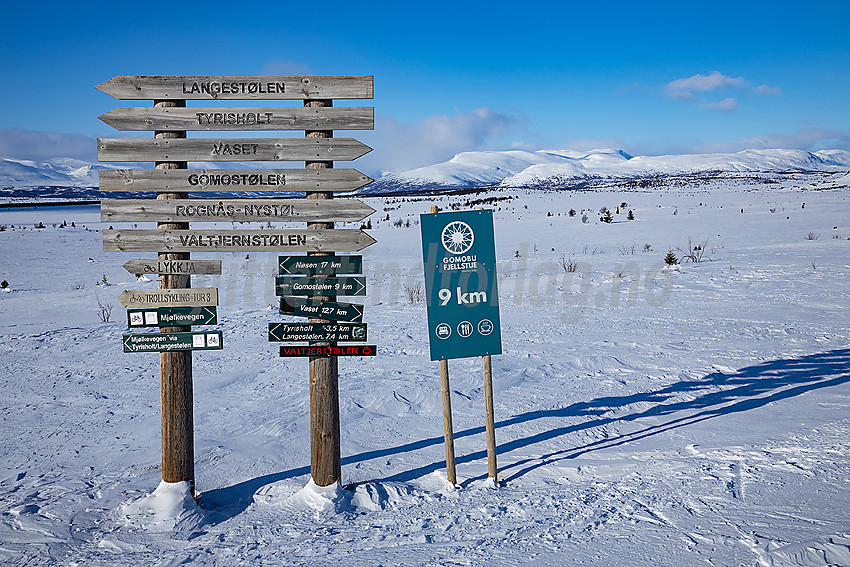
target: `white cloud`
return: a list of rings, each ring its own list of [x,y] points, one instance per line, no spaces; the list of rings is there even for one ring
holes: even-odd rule
[[[0,129],[0,157],[5,157],[41,161],[57,157],[67,157],[90,161],[96,161],[97,144],[95,139],[78,133],[60,133],[35,131],[16,128]]]
[[[730,153],[750,149],[797,149],[809,151],[816,151],[826,149],[842,149],[850,151],[850,132],[829,129],[815,128],[800,129],[792,134],[777,133],[728,142],[711,143],[693,147],[690,151],[700,153]]]
[[[742,77],[731,77],[723,74],[718,71],[714,71],[708,75],[697,74],[691,77],[673,80],[665,85],[665,90],[668,97],[675,100],[679,100],[700,105],[703,108],[722,111],[730,111],[737,110],[739,106],[737,99],[732,97],[728,97],[721,100],[713,100],[703,94],[721,89],[742,89],[747,86],[747,81]],[[777,89],[762,85],[753,91],[757,94],[779,94]]]
[[[760,85],[754,89],[754,93],[758,95],[765,96],[777,96],[781,95],[781,89],[777,87],[771,87],[767,85]]]
[[[376,150],[354,163],[354,166],[362,166],[373,171],[402,171],[447,160],[460,152],[486,149],[488,143],[509,133],[511,128],[521,123],[520,119],[496,112],[489,108],[479,108],[467,113],[457,112],[453,115],[434,115],[414,123],[402,123],[393,117],[376,115],[375,132],[356,136]]]
[[[721,101],[706,103],[706,107],[717,110],[730,111],[738,109],[739,107],[737,100],[734,98],[727,98]]]
[[[718,71],[714,71],[709,75],[705,75],[697,74],[691,77],[672,81],[666,85],[666,89],[672,98],[678,98],[689,94],[693,96],[692,92],[706,92],[725,87],[742,87],[745,83],[745,79],[742,77],[735,78],[724,75]]]

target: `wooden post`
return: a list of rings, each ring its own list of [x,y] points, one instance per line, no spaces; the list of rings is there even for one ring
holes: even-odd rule
[[[491,356],[486,354],[483,358],[484,393],[487,447],[488,465],[488,476],[495,481],[497,478],[497,459],[495,433],[492,377]]]
[[[444,427],[444,439],[446,458],[447,480],[454,485],[457,484],[453,433],[452,415],[451,406],[451,395],[449,379],[448,364],[448,360],[440,360],[439,367]],[[438,208],[433,205],[429,209],[429,213],[438,213]]]
[[[449,383],[448,360],[440,360],[439,365],[444,425],[444,440],[446,457],[447,479],[452,485],[457,484],[455,460],[452,417],[450,387]]]
[[[161,449],[162,479],[169,483],[189,481],[193,495],[195,486],[194,469],[192,351],[161,352]],[[159,289],[187,288],[191,286],[190,275],[159,275]],[[185,100],[155,100],[154,107],[161,108],[186,106]],[[189,260],[190,253],[165,253],[159,252],[158,260]],[[157,162],[155,169],[187,169],[187,162]],[[157,223],[157,228],[164,230],[189,230],[189,223]],[[186,131],[164,131],[154,133],[154,138],[186,138]],[[176,199],[187,198],[187,193],[172,193],[158,192],[156,199]],[[191,326],[161,327],[159,332],[191,332]]]
[[[311,426],[311,475],[314,482],[321,487],[341,482],[341,462],[338,375],[338,359],[334,356],[314,356],[309,359],[310,408]],[[333,199],[333,191],[306,191],[306,199]],[[308,169],[324,169],[333,167],[333,161],[307,161],[304,166]],[[304,100],[304,106],[310,108],[332,107],[332,100]],[[333,138],[333,131],[305,131],[305,138]],[[307,229],[334,229],[334,222],[316,222],[307,224]],[[310,298],[325,301],[334,299],[330,297],[318,295]],[[325,346],[335,344],[327,342],[311,342],[310,345]],[[308,322],[327,323],[328,319],[312,318]],[[334,255],[329,251],[311,253],[311,255]]]

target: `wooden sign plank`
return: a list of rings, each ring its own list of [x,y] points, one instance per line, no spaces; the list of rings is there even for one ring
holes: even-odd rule
[[[352,191],[370,183],[375,180],[354,169],[345,168],[341,169],[126,169],[99,169],[99,190],[105,191],[216,192],[239,191],[261,192],[266,191],[285,192],[306,191]]]
[[[377,350],[375,345],[357,345],[335,346],[309,346],[280,346],[279,357],[303,357],[326,356],[375,356]]]
[[[336,321],[355,322],[362,322],[364,306],[360,304],[341,303],[295,297],[281,297],[279,313],[287,315],[311,317]]]
[[[275,342],[320,341],[357,342],[367,341],[367,325],[363,323],[268,323],[268,341]]]
[[[366,295],[366,284],[365,277],[360,276],[350,277],[307,277],[277,276],[276,281],[275,295],[295,295],[362,296]]]
[[[98,138],[98,161],[116,161],[120,162],[145,161],[319,161],[354,160],[369,152],[371,148],[352,138],[179,138],[163,139],[127,138]]]
[[[373,77],[369,75],[354,76],[231,76],[221,77],[199,76],[116,76],[95,87],[103,92],[119,99],[132,100],[276,100],[325,99],[373,99]]]
[[[103,230],[103,251],[144,252],[214,252],[230,251],[234,252],[251,251],[286,252],[358,251],[375,243],[375,239],[363,231],[356,229],[319,230],[299,229],[230,230]]]
[[[155,333],[127,334],[123,335],[124,353],[185,351],[192,350],[222,350],[222,336],[221,331],[206,331],[204,332]]]
[[[101,218],[102,222],[249,222],[267,222],[271,221],[294,222],[310,222],[323,221],[356,222],[374,213],[375,209],[358,200],[352,199],[330,199],[326,200],[304,199],[184,199],[168,200],[146,199],[101,200]]]
[[[189,275],[196,274],[221,274],[221,260],[148,260],[136,259],[127,261],[123,266],[126,271],[132,274],[154,274],[158,275],[181,274],[185,274]]]
[[[233,131],[258,130],[374,130],[374,107],[323,107],[319,108],[297,107],[283,107],[199,108],[195,107],[153,108],[119,107],[97,117],[115,129],[125,131]]]
[[[280,275],[319,275],[352,274],[363,273],[362,266],[362,255],[348,255],[346,256],[280,256],[278,259]]]
[[[127,309],[128,328],[146,327],[180,326],[201,325],[217,325],[217,308],[213,306],[207,307],[168,307],[141,309]]]
[[[117,299],[124,307],[131,308],[185,307],[218,306],[218,288],[173,288],[171,289],[140,289],[124,290]]]

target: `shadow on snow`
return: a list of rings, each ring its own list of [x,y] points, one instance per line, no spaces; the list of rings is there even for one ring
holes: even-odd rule
[[[717,417],[758,408],[770,403],[797,396],[809,391],[841,384],[850,381],[850,349],[841,349],[795,358],[774,360],[743,368],[732,374],[712,373],[700,379],[677,382],[659,390],[626,396],[603,397],[587,402],[580,402],[561,408],[528,412],[497,422],[498,429],[542,419],[587,417],[586,421],[562,426],[500,444],[496,449],[499,456],[570,433],[613,424],[689,411],[687,415],[614,437],[609,437],[577,447],[553,452],[543,456],[510,463],[500,468],[500,475],[505,483],[517,479],[534,469],[560,460],[572,458],[600,449],[617,446]],[[222,521],[243,511],[253,502],[253,494],[262,487],[275,482],[308,474],[311,470],[307,466],[255,478],[227,487],[201,493],[201,503]],[[415,451],[443,443],[443,437],[435,437],[386,449],[362,452],[342,459],[344,465]],[[376,482],[407,482],[444,468],[445,460],[436,462],[389,476]],[[639,403],[652,405],[645,410],[614,417],[602,417],[612,410]],[[485,450],[455,457],[458,464],[487,459]],[[483,426],[454,433],[455,439],[484,433]],[[676,400],[683,393],[697,396],[688,400]]]

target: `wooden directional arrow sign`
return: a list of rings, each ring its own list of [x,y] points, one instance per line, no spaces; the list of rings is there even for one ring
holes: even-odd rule
[[[236,230],[103,230],[103,251],[177,252],[254,251],[287,252],[328,251],[332,250],[357,251],[377,242],[373,238],[363,231],[356,229],[317,230],[301,229]]]
[[[366,286],[365,277],[301,277],[279,276],[276,280],[276,295],[326,295],[359,296],[366,295]]]
[[[301,357],[324,356],[375,356],[377,350],[375,345],[350,345],[346,346],[281,346],[279,357]]]
[[[354,160],[369,152],[371,148],[352,138],[227,138],[155,139],[133,138],[98,138],[98,161],[213,161],[323,161]]]
[[[216,307],[209,307],[169,307],[150,309],[131,309],[127,310],[128,318],[128,328],[140,327],[182,326],[199,325],[217,325],[217,312]]]
[[[367,325],[363,323],[269,323],[268,330],[268,341],[273,342],[310,341],[333,341],[346,342],[367,340]]]
[[[315,275],[354,274],[362,273],[362,255],[350,255],[346,256],[279,256],[279,275]]]
[[[364,306],[360,304],[339,303],[295,297],[281,297],[280,306],[280,313],[289,315],[319,318],[336,321],[361,322],[363,316]]]
[[[196,350],[222,350],[222,335],[220,331],[208,331],[206,332],[159,333],[123,334],[124,353],[181,351]]]
[[[312,108],[301,107],[267,108],[147,108],[119,107],[99,116],[102,121],[118,130],[129,131],[214,131],[263,130],[370,130],[374,128],[374,109],[370,107],[334,107]]]
[[[221,274],[221,260],[143,260],[137,259],[126,262],[123,267],[126,271],[132,274]]]
[[[145,289],[125,290],[119,295],[118,300],[124,307],[132,308],[182,307],[218,306],[218,288],[176,288],[174,289]]]
[[[134,100],[157,99],[195,100],[304,99],[373,99],[373,76],[276,76],[256,77],[234,76],[223,77],[191,76],[178,77],[168,76],[116,76],[97,86],[99,90],[119,99]]]
[[[296,222],[312,222],[323,221],[356,222],[374,213],[375,209],[358,200],[352,199],[229,199],[220,200],[200,199],[159,200],[154,199],[117,199],[101,201],[101,222],[185,222],[189,221],[204,222],[264,222],[273,221]]]
[[[285,192],[306,191],[351,191],[370,183],[374,180],[354,169],[172,169],[136,169],[98,170],[100,191],[138,191],[193,192],[264,191]]]

